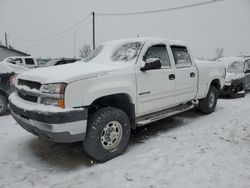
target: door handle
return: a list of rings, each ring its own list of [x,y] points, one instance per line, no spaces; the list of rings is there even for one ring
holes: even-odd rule
[[[169,80],[174,80],[175,79],[175,75],[174,74],[170,74],[169,76]]]
[[[195,77],[195,73],[193,72],[191,72],[190,75],[191,78]]]

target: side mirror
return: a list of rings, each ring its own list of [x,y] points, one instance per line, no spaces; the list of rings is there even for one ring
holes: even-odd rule
[[[141,71],[153,70],[157,69],[161,69],[162,64],[160,60],[157,58],[150,58],[146,60],[145,66],[141,68]]]

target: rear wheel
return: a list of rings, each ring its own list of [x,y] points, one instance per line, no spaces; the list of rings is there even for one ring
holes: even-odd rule
[[[201,99],[199,101],[199,109],[202,113],[206,114],[210,114],[210,113],[214,112],[217,102],[218,96],[218,91],[214,86],[210,86],[208,93],[206,97],[207,98]]]
[[[119,109],[110,107],[106,107],[98,110],[91,116],[88,122],[88,128],[86,137],[83,143],[86,152],[93,158],[101,162],[103,162],[113,158],[119,155],[124,152],[128,144],[130,136],[130,122],[128,117],[125,112]]]
[[[4,95],[0,94],[0,115],[1,115],[5,114],[8,108],[8,103],[7,99]]]

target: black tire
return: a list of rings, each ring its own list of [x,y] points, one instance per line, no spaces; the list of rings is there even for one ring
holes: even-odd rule
[[[96,160],[100,162],[104,162],[117,156],[124,152],[128,144],[130,137],[130,122],[128,116],[122,110],[110,107],[105,107],[98,110],[89,118],[88,123],[87,134],[85,139],[83,142],[84,148],[88,155]],[[114,148],[104,148],[109,147],[107,141],[105,144],[106,134],[108,135],[108,130],[111,124],[111,130],[112,128],[112,122],[118,122],[118,126],[121,127],[121,134],[120,138],[115,141],[118,145],[114,145]],[[114,134],[116,134],[118,128],[115,128]],[[107,133],[104,133],[106,129]]]
[[[202,99],[199,100],[199,109],[202,113],[206,114],[210,114],[210,113],[214,112],[217,102],[219,92],[218,91],[214,86],[210,86],[209,90],[207,94],[206,98]],[[214,100],[212,102],[212,95],[214,96]]]
[[[5,114],[7,112],[8,106],[8,102],[7,97],[3,96],[5,95],[0,94],[0,116]]]

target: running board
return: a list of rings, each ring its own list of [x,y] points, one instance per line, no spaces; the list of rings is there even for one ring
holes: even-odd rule
[[[191,103],[187,103],[189,104],[179,105],[179,106],[167,109],[156,112],[141,116],[137,118],[136,119],[136,125],[138,126],[142,126],[159,120],[185,111],[192,109],[194,106],[195,105]]]

